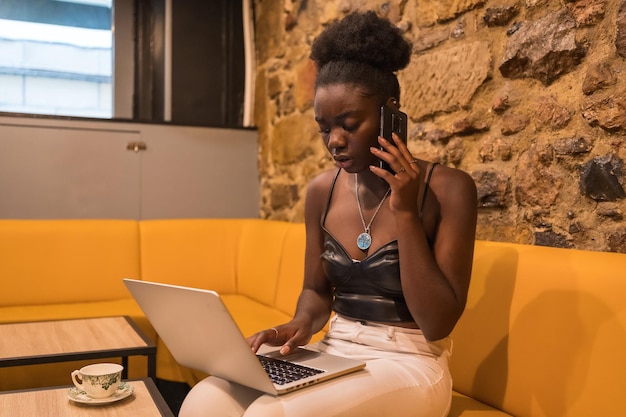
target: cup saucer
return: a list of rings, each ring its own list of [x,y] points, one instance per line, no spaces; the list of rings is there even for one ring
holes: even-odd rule
[[[121,382],[116,392],[112,396],[105,398],[100,399],[89,397],[86,392],[79,389],[75,387],[70,388],[67,397],[71,400],[78,403],[97,405],[112,403],[126,398],[132,394],[134,390],[133,386],[125,382]]]

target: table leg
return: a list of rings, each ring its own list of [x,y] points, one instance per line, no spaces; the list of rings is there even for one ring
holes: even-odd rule
[[[126,356],[122,357],[122,364],[123,368],[122,375],[122,379],[127,379],[128,377],[128,358],[129,357]]]
[[[147,355],[147,362],[148,367],[147,372],[148,370],[148,377],[152,378],[152,380],[156,382],[156,353],[152,354]]]

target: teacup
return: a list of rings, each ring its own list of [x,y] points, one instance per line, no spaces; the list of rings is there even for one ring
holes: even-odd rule
[[[83,391],[90,397],[97,399],[107,398],[113,395],[118,389],[120,385],[123,366],[113,363],[99,363],[82,367],[80,370],[74,370],[71,374],[74,385],[79,389]]]

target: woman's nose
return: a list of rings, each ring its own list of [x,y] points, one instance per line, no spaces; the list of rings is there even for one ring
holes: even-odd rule
[[[342,136],[340,132],[336,129],[332,129],[330,132],[327,147],[332,150],[335,149],[341,149],[346,146],[345,145],[345,141]]]

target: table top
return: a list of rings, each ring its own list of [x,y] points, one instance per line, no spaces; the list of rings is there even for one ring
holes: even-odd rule
[[[65,417],[120,417],[124,416],[143,417],[174,417],[152,380],[148,378],[146,379],[125,381],[134,388],[134,392],[128,397],[112,403],[91,405],[72,401],[68,396],[71,387],[59,387],[0,392],[0,409],[3,415],[15,417],[24,417],[54,415],[61,415]]]
[[[8,362],[14,358],[48,358],[57,356],[68,357],[86,352],[107,352],[124,351],[128,354],[134,350],[145,351],[151,349],[156,349],[154,345],[136,326],[127,316],[77,319],[0,324],[0,337],[4,340],[11,340],[11,343],[0,343],[0,362]]]

